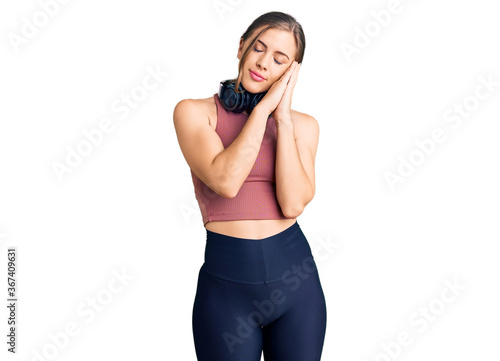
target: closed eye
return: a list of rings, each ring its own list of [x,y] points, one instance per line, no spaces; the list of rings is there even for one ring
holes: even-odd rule
[[[262,50],[257,50],[254,46],[253,50],[257,52],[262,52]],[[283,64],[279,62],[275,59],[273,60],[277,63],[275,64],[281,65]]]

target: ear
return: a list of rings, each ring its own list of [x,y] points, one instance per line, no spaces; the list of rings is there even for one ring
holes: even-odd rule
[[[239,48],[238,49],[237,58],[240,59],[241,59],[243,50],[243,47],[244,41],[242,37],[240,40]]]

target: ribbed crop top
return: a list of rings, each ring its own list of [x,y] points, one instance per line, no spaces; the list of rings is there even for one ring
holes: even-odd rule
[[[275,164],[277,133],[274,118],[270,117],[267,121],[266,128],[257,158],[247,178],[234,198],[226,198],[217,194],[204,183],[191,171],[195,193],[201,212],[204,226],[210,221],[273,219],[285,219],[276,197]],[[248,114],[228,111],[223,107],[217,93],[213,95],[217,109],[217,122],[215,131],[219,136],[226,149],[239,134],[249,116]]]

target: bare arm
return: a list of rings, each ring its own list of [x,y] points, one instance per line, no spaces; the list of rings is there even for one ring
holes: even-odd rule
[[[289,218],[296,218],[302,213],[306,205],[313,199],[315,192],[315,158],[317,149],[319,134],[319,127],[317,122],[314,117],[307,116],[296,125],[289,119],[277,122],[277,129],[278,135],[277,144],[276,167],[276,180],[277,198],[280,205],[285,216]]]
[[[225,149],[218,135],[208,122],[207,116],[191,99],[186,99],[179,102],[175,107],[173,117],[179,145],[186,160],[194,174],[216,193],[227,198],[235,197],[251,170],[257,158],[266,128],[268,114],[256,105],[239,134],[229,146]]]

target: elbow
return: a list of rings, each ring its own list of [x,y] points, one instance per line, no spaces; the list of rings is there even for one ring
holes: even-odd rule
[[[230,199],[236,197],[237,193],[238,193],[238,189],[235,188],[233,184],[231,184],[228,182],[221,181],[220,180],[218,189],[219,188],[217,193],[221,196],[225,198],[229,198]]]
[[[235,187],[229,180],[227,176],[224,176],[216,172],[212,168],[210,172],[208,173],[207,178],[205,183],[215,194],[209,195],[206,196],[212,197],[216,194],[222,197],[227,198],[234,198],[237,193],[237,189],[235,192]]]
[[[239,190],[234,183],[234,177],[233,177],[225,171],[221,171],[214,166],[215,158],[213,162],[212,161],[211,176],[212,184],[214,184],[215,188],[212,188],[219,196],[230,199],[236,197]]]
[[[307,204],[311,201],[314,196],[314,190],[312,190],[312,192],[310,196],[306,200],[302,202],[298,201],[293,204],[288,204],[283,207],[282,208],[281,206],[283,215],[287,218],[296,218],[302,214]]]
[[[286,218],[290,218],[292,219],[296,218],[301,215],[304,209],[304,207],[287,207],[282,209],[283,214]]]
[[[234,192],[232,189],[225,187],[226,188],[222,188],[219,194],[220,196],[231,199],[232,198],[236,197],[237,193],[238,192]]]
[[[211,183],[207,185],[214,193],[222,197],[227,198],[234,198],[238,192],[234,192],[233,189],[222,184],[218,183]]]

